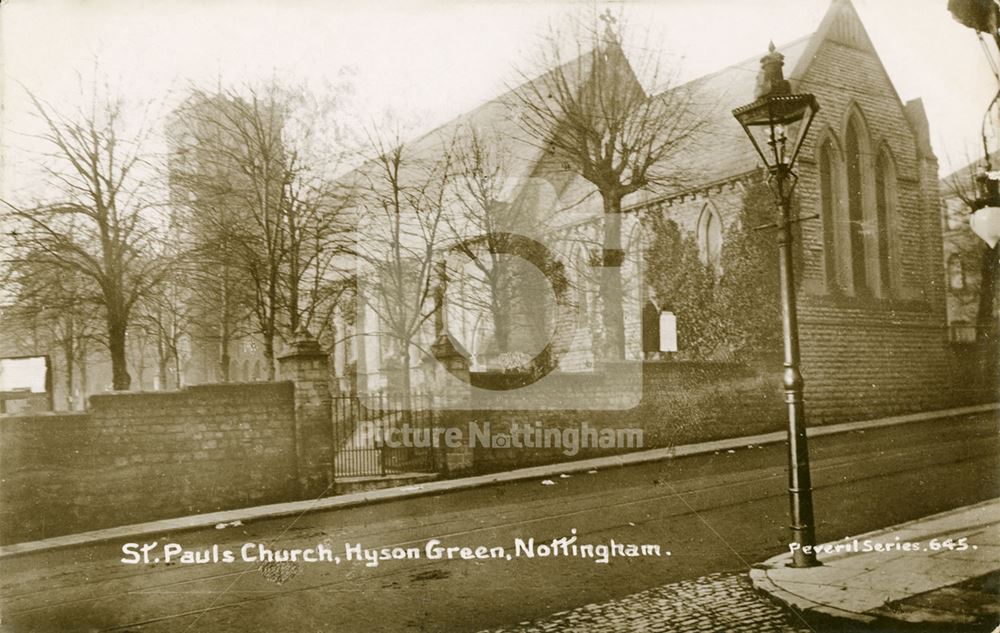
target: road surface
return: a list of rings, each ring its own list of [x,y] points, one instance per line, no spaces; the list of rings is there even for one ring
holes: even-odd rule
[[[213,547],[238,553],[244,543],[262,543],[273,549],[314,548],[321,543],[343,558],[346,543],[368,548],[424,548],[429,540],[438,539],[443,547],[503,547],[510,553],[517,539],[545,542],[577,532],[578,542],[658,544],[662,555],[613,559],[606,565],[587,558],[561,557],[482,560],[390,560],[371,567],[362,562],[165,564],[125,565],[120,542],[72,548],[0,561],[2,631],[27,632],[114,630],[151,632],[216,631],[471,631],[512,626],[559,612],[714,573],[739,572],[787,547],[786,447],[771,445],[553,479],[552,486],[537,480],[264,521],[139,539],[140,543],[156,541],[155,555],[169,542],[194,551]],[[821,437],[811,441],[818,538],[832,540],[1000,496],[1000,444],[995,416],[988,414]]]

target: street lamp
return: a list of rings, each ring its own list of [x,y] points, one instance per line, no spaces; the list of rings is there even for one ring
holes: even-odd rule
[[[974,211],[970,217],[970,226],[974,233],[986,242],[992,250],[1000,239],[1000,172],[985,172],[976,177],[982,189],[983,195],[973,202]]]
[[[733,114],[747,134],[768,170],[768,182],[780,211],[778,224],[779,265],[784,351],[783,385],[788,414],[789,460],[789,485],[791,528],[794,541],[799,546],[793,552],[792,567],[810,567],[818,564],[812,548],[815,544],[812,496],[803,400],[803,381],[799,368],[800,361],[794,273],[792,258],[792,224],[800,219],[791,217],[791,196],[798,179],[792,168],[819,106],[812,94],[792,94],[788,81],[783,78],[783,55],[776,51],[772,41],[768,54],[761,59],[761,70],[758,76],[754,102],[734,110]]]

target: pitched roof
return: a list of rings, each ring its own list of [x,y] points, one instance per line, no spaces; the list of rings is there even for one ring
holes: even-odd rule
[[[760,159],[732,114],[732,110],[753,100],[760,63],[758,55],[676,87],[671,91],[687,91],[692,107],[691,117],[702,126],[697,134],[676,159],[674,167],[682,169],[681,180],[706,184],[751,171],[758,165]],[[811,49],[814,33],[777,48],[785,58],[786,78],[793,82],[800,77],[806,65],[799,63],[804,54]],[[653,98],[663,98],[662,94]]]
[[[672,191],[642,192],[631,197],[626,206],[636,207],[654,200],[678,194],[695,187],[724,181],[751,172],[760,165],[760,160],[731,111],[753,100],[761,60],[758,55],[676,87],[670,91],[689,91],[692,105],[692,116],[702,127],[697,136],[667,167],[678,169],[681,186]],[[829,40],[843,42],[855,48],[874,51],[873,46],[850,0],[831,0],[831,4],[816,30],[776,48],[784,57],[784,74],[794,88],[804,78],[822,43]]]
[[[759,164],[759,158],[731,113],[733,109],[752,100],[760,65],[759,54],[718,71],[695,79],[650,98],[668,98],[674,92],[685,91],[691,106],[689,116],[699,124],[700,130],[666,167],[679,174],[679,185],[670,191],[638,192],[625,201],[626,208],[637,206],[699,186],[724,181],[753,171]],[[559,69],[553,69],[503,94],[407,143],[409,150],[418,156],[431,157],[437,154],[447,141],[469,128],[491,133],[508,141],[513,154],[510,167],[512,177],[527,177],[544,157],[541,149],[525,140],[523,129],[512,114],[512,105],[518,102],[518,93],[541,83]],[[776,48],[784,57],[785,76],[794,85],[804,77],[821,44],[828,40],[842,41],[858,48],[875,50],[850,0],[831,0],[831,5],[815,31]],[[592,186],[577,174],[565,190],[579,191]],[[565,64],[563,70],[572,65],[585,69],[588,53]],[[582,209],[570,215],[588,216],[590,212]]]
[[[560,67],[551,69],[533,79],[529,79],[473,109],[415,138],[404,141],[408,154],[415,159],[435,159],[455,139],[460,139],[473,130],[487,138],[493,137],[503,139],[510,154],[508,166],[511,178],[527,177],[541,158],[543,150],[535,144],[527,141],[522,127],[512,113],[525,93],[529,94],[556,72],[563,72],[570,79],[581,80],[577,75],[587,72],[593,52],[588,52],[567,62]],[[367,161],[344,177],[349,178],[370,168],[372,161]]]
[[[563,81],[568,89],[574,89],[585,81],[590,74],[596,49],[583,53],[514,87],[502,94],[426,133],[403,143],[410,166],[415,167],[426,161],[434,161],[446,151],[454,139],[460,142],[474,130],[487,142],[498,141],[503,144],[505,176],[508,183],[503,192],[509,197],[505,202],[528,201],[524,204],[536,204],[541,196],[554,213],[560,207],[538,187],[537,170],[544,163],[547,153],[543,146],[544,140],[531,139],[518,119],[522,103],[536,96],[548,94],[551,84]],[[345,185],[364,187],[364,183],[377,167],[375,160],[370,160],[340,178]],[[558,222],[572,221],[568,214],[552,213],[543,218],[533,218],[540,225],[552,220],[556,214]],[[551,194],[557,199],[565,186]],[[411,167],[403,167],[403,180],[407,171]],[[571,181],[576,177],[571,175],[566,181]],[[523,184],[534,181],[535,186]]]

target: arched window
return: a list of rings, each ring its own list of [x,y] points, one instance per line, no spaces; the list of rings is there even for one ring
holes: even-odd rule
[[[880,153],[875,170],[875,189],[879,275],[882,297],[889,297],[896,293],[898,284],[898,259],[895,255],[896,250],[894,226],[897,203],[896,177],[891,155],[885,147]]]
[[[954,290],[964,290],[966,283],[964,268],[961,258],[958,254],[954,253],[947,258],[947,270],[949,282],[949,287]]]
[[[837,180],[836,175],[839,164],[838,155],[832,139],[828,137],[820,146],[818,163],[819,167],[821,217],[823,234],[823,239],[825,278],[827,293],[839,288],[836,239],[837,215]]]
[[[721,253],[723,237],[723,230],[721,218],[716,210],[712,205],[708,204],[703,209],[698,223],[697,238],[700,258],[703,264],[715,270],[719,269],[721,261]]]
[[[849,237],[851,269],[854,294],[858,296],[869,295],[871,291],[868,279],[866,254],[864,212],[864,191],[862,165],[861,139],[859,135],[859,124],[854,116],[848,122],[845,141],[847,169],[848,203]]]

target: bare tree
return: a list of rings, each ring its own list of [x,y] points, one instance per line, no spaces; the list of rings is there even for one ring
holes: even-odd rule
[[[202,175],[191,177],[176,167],[171,170],[172,192],[175,196],[182,191],[184,200],[175,203],[183,217],[181,234],[178,239],[189,245],[188,256],[184,258],[179,271],[187,280],[186,312],[191,336],[215,346],[218,375],[224,383],[231,380],[231,350],[234,342],[249,333],[251,301],[250,289],[239,260],[237,232],[237,211],[232,200],[212,187],[200,186]]]
[[[485,135],[477,129],[463,130],[454,147],[454,174],[450,180],[449,211],[445,217],[450,234],[454,239],[453,253],[464,257],[452,258],[452,264],[460,266],[457,276],[460,281],[460,291],[449,293],[447,301],[479,320],[485,315],[489,322],[483,330],[490,334],[487,351],[490,358],[512,353],[520,343],[540,347],[547,336],[545,299],[540,295],[547,283],[538,277],[546,271],[537,270],[525,258],[530,256],[530,240],[545,240],[554,236],[548,215],[538,210],[536,196],[530,185],[512,177],[513,153],[506,140],[498,135]]]
[[[14,290],[13,301],[4,313],[5,333],[18,341],[20,348],[39,353],[55,348],[60,357],[55,369],[61,372],[66,395],[66,407],[71,410],[83,407],[87,389],[87,360],[91,342],[100,339],[101,320],[95,317],[95,308],[100,305],[100,299],[79,274],[68,274],[44,264],[40,264],[29,254],[10,268],[8,282]]]
[[[648,96],[624,53],[622,31],[608,12],[600,18],[604,26],[578,24],[569,35],[572,58],[567,60],[563,35],[553,29],[542,48],[540,58],[544,73],[533,80],[524,72],[525,86],[512,91],[512,106],[516,119],[531,141],[548,153],[554,164],[581,176],[595,187],[603,203],[603,237],[600,286],[605,343],[604,355],[610,359],[624,359],[625,347],[621,266],[623,259],[621,228],[622,200],[630,194],[676,182],[677,174],[667,164],[701,126],[691,107],[693,98],[689,90],[672,88],[661,72],[655,54],[647,52],[641,60],[642,79],[661,88],[660,94]]]
[[[192,312],[195,306],[187,290],[188,279],[179,268],[165,279],[158,293],[141,301],[138,307],[137,322],[148,334],[155,347],[157,363],[158,390],[169,389],[171,368],[173,372],[173,388],[183,387],[182,342],[190,335],[192,322]]]
[[[340,155],[333,149],[316,148],[317,138],[329,142],[319,124],[326,119],[325,104],[312,101],[306,92],[289,89],[272,82],[261,86],[246,86],[217,93],[196,91],[178,115],[179,124],[172,124],[177,156],[171,175],[175,190],[183,192],[200,252],[222,265],[208,282],[209,293],[225,308],[220,314],[221,363],[224,377],[228,377],[228,346],[245,306],[254,324],[250,331],[263,339],[268,379],[275,379],[276,341],[290,338],[300,327],[310,325],[338,296],[336,257],[344,252],[342,209],[347,204],[330,175]]]
[[[437,253],[442,249],[445,234],[444,211],[448,182],[452,174],[451,146],[435,148],[433,156],[419,156],[415,150],[401,141],[398,133],[388,138],[370,135],[371,160],[350,177],[356,196],[358,219],[356,238],[352,253],[360,264],[358,296],[379,318],[376,334],[385,336],[395,347],[389,352],[398,359],[401,378],[400,392],[404,399],[409,398],[411,390],[412,348],[421,346],[420,336],[425,324],[435,313],[434,289],[438,279]]]
[[[51,202],[25,207],[6,202],[17,258],[31,257],[36,266],[84,280],[85,292],[98,295],[111,359],[113,389],[127,390],[131,381],[127,366],[126,335],[136,303],[155,288],[169,267],[162,259],[146,257],[149,245],[156,241],[158,226],[154,219],[156,211],[140,173],[148,157],[143,152],[148,130],[143,119],[132,133],[127,122],[127,106],[118,98],[95,90],[89,103],[70,113],[62,113],[33,94],[28,93],[45,130],[38,137],[50,149],[41,162],[49,183],[58,193]]]
[[[303,162],[289,186],[289,202],[285,217],[288,245],[287,267],[283,276],[283,294],[287,315],[287,332],[293,334],[304,327],[317,337],[324,337],[332,326],[332,314],[344,293],[352,291],[353,285],[350,281],[352,270],[346,258],[351,252],[352,227],[348,219],[347,210],[351,203],[351,193],[331,177],[328,170],[315,170],[315,162]]]

